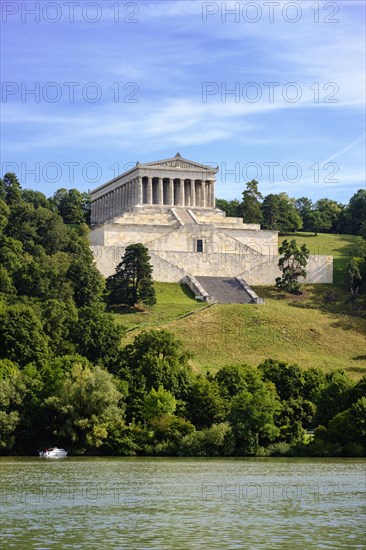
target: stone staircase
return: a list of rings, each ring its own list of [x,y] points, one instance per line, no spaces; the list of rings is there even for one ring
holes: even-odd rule
[[[196,279],[209,296],[209,301],[214,301],[225,304],[231,303],[250,304],[257,303],[254,297],[255,293],[248,287],[249,293],[244,286],[237,278],[224,277],[196,276]]]
[[[173,214],[177,217],[178,221],[183,222],[184,225],[195,224],[197,224],[196,220],[194,219],[187,208],[176,208],[172,209]]]

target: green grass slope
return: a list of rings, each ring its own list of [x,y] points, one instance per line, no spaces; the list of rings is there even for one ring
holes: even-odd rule
[[[305,293],[302,297],[285,296],[272,287],[257,287],[255,291],[266,299],[265,305],[214,305],[210,307],[195,301],[191,291],[182,285],[169,283],[156,283],[157,303],[150,311],[119,315],[115,317],[129,330],[124,341],[129,343],[140,330],[162,328],[172,331],[193,355],[191,362],[196,371],[215,370],[225,365],[247,363],[255,366],[268,357],[289,362],[295,362],[305,368],[313,366],[329,371],[341,367],[356,379],[366,372],[366,319],[349,314],[354,306],[345,304],[346,294],[340,285],[304,285]],[[334,254],[338,281],[342,280],[345,267],[352,254],[355,238],[351,236],[327,235],[322,234],[315,237],[310,234],[301,233],[293,235],[299,243],[306,242],[312,254]],[[336,289],[338,299],[336,303],[327,304],[323,296],[331,289]]]
[[[296,363],[305,368],[313,366],[322,368],[327,371],[340,367],[356,378],[366,371],[366,321],[360,318],[319,309],[286,299],[274,299],[267,296],[265,305],[216,305],[195,315],[171,323],[165,326],[184,342],[186,348],[194,354],[191,364],[199,370],[210,369],[215,370],[225,365],[247,363],[254,366],[263,360],[270,357],[276,359]]]
[[[170,283],[164,283],[154,282],[156,293],[157,303],[150,310],[143,312],[131,312],[123,314],[117,314],[116,319],[125,326],[127,330],[133,332],[137,329],[148,329],[157,328],[162,326],[192,312],[197,311],[208,305],[195,300],[194,296],[190,289],[185,285]]]

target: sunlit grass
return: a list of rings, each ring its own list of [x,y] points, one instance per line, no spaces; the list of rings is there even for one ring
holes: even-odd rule
[[[268,357],[284,361],[298,363],[302,368],[319,367],[327,371],[340,368],[348,372],[355,379],[366,373],[366,323],[365,318],[349,314],[355,311],[355,304],[347,301],[347,294],[341,285],[348,260],[352,256],[356,237],[351,236],[320,234],[316,237],[309,233],[297,233],[286,238],[294,237],[299,244],[306,243],[312,254],[334,255],[335,285],[304,285],[305,294],[299,297],[285,296],[273,287],[255,287],[256,292],[265,299],[265,305],[217,305],[204,309],[207,304],[196,301],[190,290],[183,285],[171,283],[155,283],[157,304],[146,311],[116,315],[116,319],[128,329],[124,342],[130,342],[140,330],[162,328],[172,331],[193,355],[191,363],[195,371],[216,370],[225,365],[247,363],[255,366]],[[336,290],[336,303],[328,303],[323,299],[329,290]],[[365,306],[361,299],[357,312]]]

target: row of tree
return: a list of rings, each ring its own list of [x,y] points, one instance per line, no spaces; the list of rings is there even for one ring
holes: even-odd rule
[[[327,198],[320,199],[314,203],[311,199],[304,197],[296,199],[290,198],[286,193],[272,194],[263,197],[258,188],[258,181],[252,180],[246,184],[246,187],[242,194],[242,201],[235,200],[229,201],[217,199],[217,207],[225,211],[228,216],[242,217],[245,223],[259,223],[265,229],[277,230],[283,233],[293,232],[299,230],[318,233],[325,232],[360,235],[366,237],[366,190],[361,189],[354,194],[347,205],[342,204]]]
[[[279,455],[362,456],[366,451],[366,375],[356,385],[341,370],[326,374],[319,369],[304,370],[296,366],[268,359],[256,368],[245,365],[223,367],[214,375],[194,375],[189,366],[188,355],[174,336],[164,330],[139,333],[133,343],[119,349],[118,361],[103,367],[81,356],[66,355],[46,361],[28,363],[23,367],[8,359],[0,359],[0,453],[35,454],[35,445],[47,447],[57,442],[75,454],[214,456]],[[310,445],[306,440],[313,431],[315,436]]]
[[[83,193],[75,189],[70,189],[60,188],[54,193],[52,197],[48,198],[41,192],[30,189],[22,189],[14,173],[7,173],[0,181],[0,200],[10,205],[19,202],[20,196],[24,203],[28,204],[36,208],[41,207],[59,214],[66,224],[79,224],[83,223],[90,224],[91,203],[89,194],[84,192]]]

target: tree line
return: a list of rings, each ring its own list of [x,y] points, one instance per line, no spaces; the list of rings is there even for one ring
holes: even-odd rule
[[[211,456],[274,455],[364,455],[366,435],[366,375],[356,384],[340,370],[325,374],[321,369],[302,369],[298,366],[268,359],[255,368],[244,364],[221,368],[215,373],[195,374],[190,366],[190,356],[179,340],[167,331],[146,331],[137,335],[132,343],[126,343],[125,330],[106,309],[107,296],[113,295],[118,302],[118,277],[126,271],[126,261],[122,260],[114,276],[106,283],[96,267],[88,244],[88,227],[83,221],[68,223],[54,204],[41,193],[23,190],[14,175],[8,173],[0,183],[0,454],[35,454],[37,449],[57,444],[76,454]],[[142,274],[137,269],[130,272],[142,282],[143,295],[134,284],[125,288],[126,300],[137,301],[142,297],[152,304],[155,299],[146,270]]]
[[[216,206],[225,211],[228,216],[242,217],[245,223],[260,223],[263,229],[277,230],[281,233],[295,232],[299,230],[316,233],[320,232],[359,235],[366,238],[366,189],[360,189],[352,196],[346,205],[327,198],[322,198],[315,202],[306,197],[296,198],[290,198],[286,193],[272,194],[263,197],[258,188],[258,183],[255,179],[247,183],[242,195],[242,201],[234,200],[229,201],[222,199],[216,199]]]

